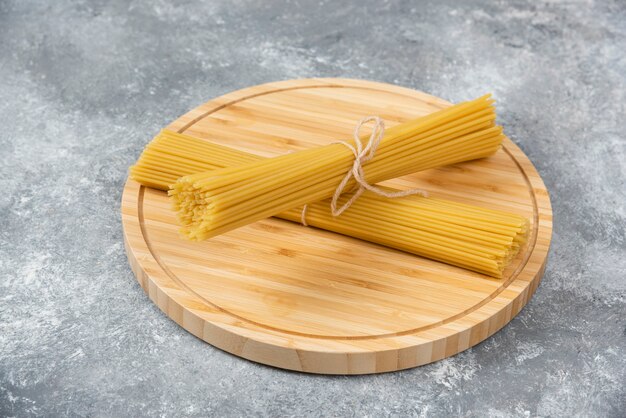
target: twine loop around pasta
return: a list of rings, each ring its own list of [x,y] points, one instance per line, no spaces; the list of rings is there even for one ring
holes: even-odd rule
[[[355,158],[352,167],[346,174],[336,189],[331,201],[330,206],[332,215],[336,217],[340,215],[346,210],[367,190],[387,198],[395,198],[418,194],[426,197],[427,193],[423,190],[418,188],[411,189],[394,192],[389,192],[368,183],[365,179],[365,174],[363,168],[363,164],[373,159],[380,143],[384,135],[385,127],[384,122],[379,116],[369,116],[360,120],[355,127],[353,135],[355,146],[345,141],[341,141],[333,142],[333,144],[341,144],[347,147],[353,154]],[[341,207],[337,208],[338,201],[345,189],[347,185],[353,177],[359,186],[349,199]],[[374,125],[366,145],[364,147],[360,135],[361,127],[370,122],[374,122]],[[308,226],[306,219],[306,214],[308,209],[308,205],[304,205],[301,215],[301,222],[304,226]]]

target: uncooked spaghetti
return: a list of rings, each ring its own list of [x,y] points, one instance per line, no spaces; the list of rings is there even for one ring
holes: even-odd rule
[[[203,240],[298,206],[331,197],[353,164],[356,157],[343,143],[324,146],[245,164],[186,176],[178,179],[169,192],[182,227],[182,234],[193,240]],[[393,127],[387,130],[372,159],[363,163],[363,178],[369,184],[431,168],[488,156],[492,154],[499,148],[503,136],[501,127],[495,125],[495,110],[488,95],[473,101],[462,103]],[[344,187],[348,191],[356,185],[353,177]],[[354,141],[347,141],[348,145],[355,146]]]
[[[519,250],[526,238],[528,227],[527,220],[521,216],[440,199],[411,196],[394,199],[388,199],[367,191],[341,216],[333,217],[329,208],[329,199],[309,204],[306,214],[306,221],[309,225],[366,240],[486,274],[495,277],[501,277],[504,269]],[[164,130],[146,148],[135,166],[131,167],[131,177],[145,186],[165,190],[180,177],[196,173],[249,164],[264,158],[186,135]],[[281,212],[278,217],[296,222],[301,220],[301,207]],[[340,203],[344,203],[347,197],[342,197]]]

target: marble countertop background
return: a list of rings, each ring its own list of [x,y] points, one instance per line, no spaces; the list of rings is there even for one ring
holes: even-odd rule
[[[558,416],[626,417],[626,3],[622,1],[379,1],[103,1],[4,1],[0,1],[0,168],[3,190],[0,196],[0,416],[253,416]],[[318,76],[372,79],[422,90],[452,101],[466,100],[491,90],[498,99],[500,122],[536,165],[551,193],[555,222],[552,249],[545,277],[533,300],[507,327],[481,344],[454,357],[416,369],[381,375],[351,377],[306,375],[266,367],[226,354],[193,337],[165,316],[146,298],[129,268],[123,248],[119,206],[127,169],[160,127],[208,99],[239,88],[275,80]]]

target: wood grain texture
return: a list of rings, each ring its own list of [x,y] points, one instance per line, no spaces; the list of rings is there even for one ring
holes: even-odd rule
[[[448,357],[473,346],[502,328],[524,307],[536,289],[543,274],[551,238],[552,216],[548,192],[530,160],[509,139],[494,157],[427,171],[386,182],[388,186],[424,188],[433,196],[521,214],[531,219],[530,239],[500,280],[359,240],[273,218],[261,221],[201,243],[182,240],[166,193],[146,188],[129,179],[125,187],[121,207],[127,255],[136,277],[153,302],[182,327],[212,345],[239,356],[273,366],[312,373],[345,374],[380,373],[413,367]],[[350,137],[355,123],[365,115],[380,115],[389,126],[451,105],[447,102],[417,91],[381,83],[342,79],[307,79],[271,83],[236,91],[207,102],[171,123],[169,129],[265,156],[273,156]]]

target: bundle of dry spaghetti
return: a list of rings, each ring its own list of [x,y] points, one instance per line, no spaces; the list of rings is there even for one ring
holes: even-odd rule
[[[184,235],[191,240],[203,240],[298,206],[331,197],[354,166],[357,141],[352,140],[328,145],[242,165],[189,175],[179,179],[170,191]],[[377,144],[376,153],[360,166],[364,182],[370,184],[427,169],[491,155],[499,148],[502,138],[501,127],[495,125],[495,110],[488,95],[473,101],[462,103],[388,129]],[[350,191],[356,184],[352,177],[344,186],[343,191]]]
[[[306,221],[309,225],[366,240],[486,274],[501,278],[503,269],[516,254],[526,238],[528,228],[527,219],[517,215],[439,199],[416,196],[388,199],[366,191],[342,216],[332,217],[329,199],[307,205]],[[164,130],[147,146],[135,166],[131,167],[131,177],[145,186],[165,190],[180,177],[195,173],[248,164],[264,158],[188,136]],[[301,222],[301,208],[281,212],[278,216],[291,221]]]

